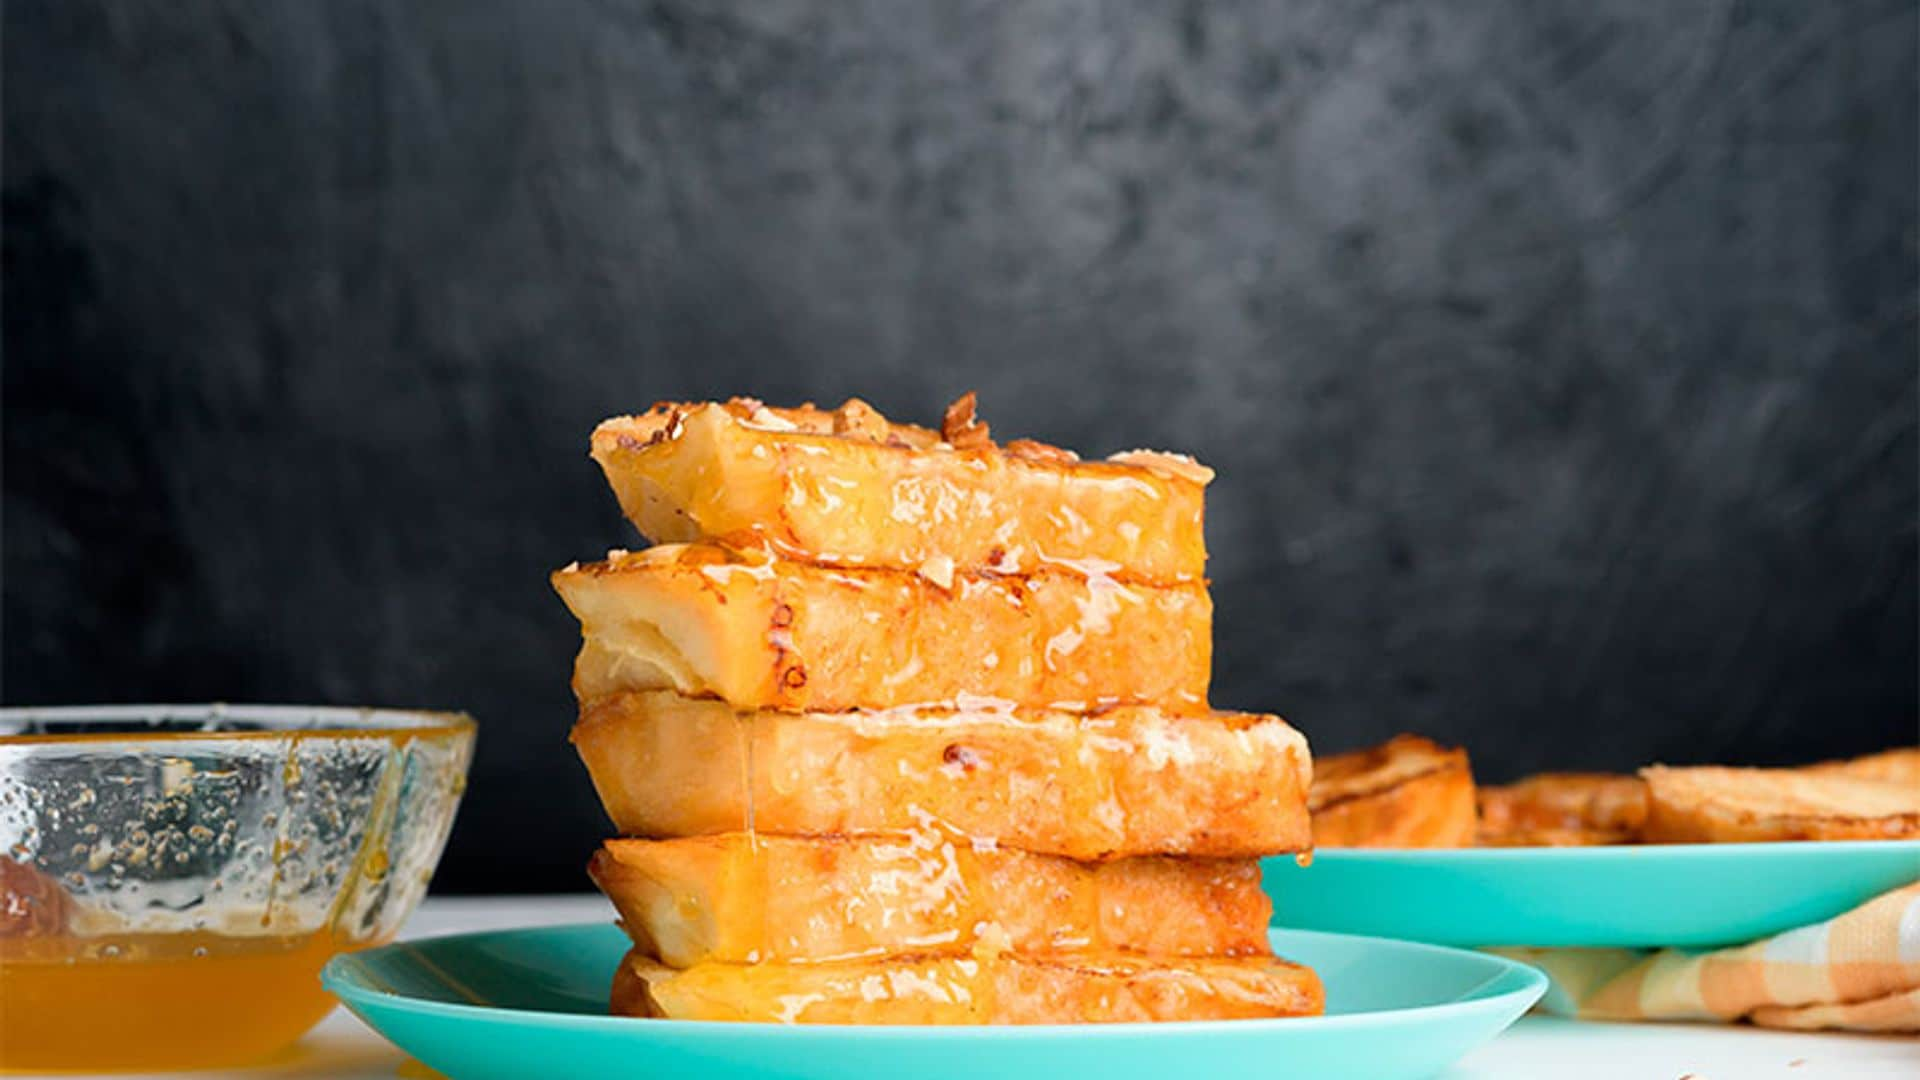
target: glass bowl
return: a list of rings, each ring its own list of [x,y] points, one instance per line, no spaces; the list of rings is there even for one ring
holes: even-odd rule
[[[390,940],[423,895],[450,830],[470,761],[476,725],[462,714],[344,708],[196,705],[0,709],[0,1070],[152,1069],[222,1066],[257,1060],[293,1043],[334,1005],[318,983],[318,971],[334,953]]]

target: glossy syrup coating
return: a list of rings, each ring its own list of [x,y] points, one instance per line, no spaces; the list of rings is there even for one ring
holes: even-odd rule
[[[1270,903],[1261,888],[1257,860],[1142,857],[1095,864],[1029,853],[930,827],[901,833],[806,837],[741,832],[665,840],[614,839],[596,853],[589,870],[638,946],[677,968],[708,962],[743,963],[858,959],[896,954],[967,955],[977,949],[1002,949],[1027,954],[1114,952],[1164,956],[1267,955]]]

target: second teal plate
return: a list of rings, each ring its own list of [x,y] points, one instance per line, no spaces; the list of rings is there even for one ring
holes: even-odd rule
[[[626,1076],[715,1078],[909,1077],[918,1080],[1121,1078],[1300,1076],[1384,1080],[1430,1076],[1507,1027],[1541,996],[1547,981],[1537,970],[1497,957],[1405,943],[1309,932],[1275,931],[1272,942],[1280,956],[1315,967],[1327,987],[1328,1016],[1314,1018],[1151,1024],[1014,1027],[795,1026],[632,1019],[606,1016],[610,976],[630,943],[614,925],[592,925],[486,933],[402,943],[338,957],[327,966],[322,981],[366,1022],[413,1056],[454,1080],[529,1080]]]
[[[1289,857],[1264,860],[1263,880],[1274,901],[1275,925],[1391,937],[1458,946],[1706,947],[1751,941],[1840,914],[1887,890],[1920,878],[1920,841],[1841,842],[1439,850],[1324,850],[1305,868]]]

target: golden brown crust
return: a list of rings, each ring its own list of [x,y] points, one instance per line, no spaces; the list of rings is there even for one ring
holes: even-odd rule
[[[1402,734],[1379,747],[1321,758],[1316,762],[1311,800],[1316,847],[1444,848],[1470,846],[1475,832],[1474,784],[1465,750],[1444,748],[1422,737]]]
[[[1528,827],[1491,830],[1484,827],[1477,833],[1475,844],[1482,847],[1570,847],[1607,846],[1633,844],[1639,841],[1639,833],[1580,828],[1548,827]]]
[[[635,962],[646,963],[647,955],[643,949],[636,948],[628,953],[616,969],[610,989],[609,1010],[610,1015],[653,1019],[665,1016],[660,1006],[650,994],[648,981],[639,974],[635,967]]]
[[[940,560],[960,570],[1017,573],[1087,564],[1118,579],[1163,584],[1201,581],[1204,571],[1203,501],[1210,470],[1178,455],[1131,452],[1106,462],[1082,462],[1071,452],[1024,439],[996,447],[966,396],[950,408],[943,432],[888,421],[857,398],[830,412],[814,408],[773,409],[747,398],[721,403],[661,403],[644,415],[606,420],[595,430],[591,448],[631,521],[658,544],[718,539],[740,548],[763,547],[788,558],[836,566],[874,566],[911,571]]]
[[[593,857],[589,873],[615,906],[636,945],[670,965],[844,960],[895,955],[966,955],[978,946],[1024,954],[1111,952],[1159,956],[1269,956],[1267,929],[1271,911],[1255,860],[1140,858],[1094,864],[969,843],[931,831],[890,836],[804,838],[740,833],[659,841],[612,839]]]
[[[1509,785],[1480,787],[1478,796],[1480,819],[1479,843],[1485,846],[1591,846],[1637,842],[1647,816],[1646,784],[1636,776],[1599,773],[1543,773]]]
[[[611,994],[613,1011],[620,1015],[740,1022],[939,1025],[1146,1022],[1320,1015],[1324,1010],[1324,990],[1313,971],[1278,959],[1195,958],[1162,961],[1123,956],[1034,958],[1002,953],[958,958],[924,958],[813,964],[703,965],[676,972],[635,951],[619,967]]]
[[[1174,717],[1152,708],[1122,707],[1088,717],[973,700],[948,708],[829,713],[735,712],[724,704],[660,692],[619,695],[585,707],[571,736],[610,816],[623,835],[661,837],[706,835],[747,829],[798,836],[887,833],[933,828],[1038,853],[1084,859],[1165,854],[1241,858],[1302,850],[1312,841],[1305,798],[1311,774],[1307,746],[1300,734],[1276,717],[1240,714]]]
[[[1651,843],[1763,842],[1770,841],[1887,839],[1920,837],[1920,790],[1901,784],[1846,775],[1798,770],[1710,767],[1676,768],[1653,766],[1640,770],[1649,790],[1649,809],[1644,836]]]
[[[610,555],[608,562],[571,566],[553,574],[553,585],[582,623],[585,642],[576,664],[574,688],[582,702],[629,690],[672,689],[688,695],[717,697],[745,708],[827,709],[884,708],[974,694],[1045,707],[1090,709],[1118,703],[1151,703],[1177,711],[1204,710],[1211,651],[1211,603],[1202,584],[1162,587],[1125,584],[1105,577],[1046,573],[1024,578],[828,568],[760,557],[705,544],[664,546]]]
[[[889,420],[862,399],[850,398],[836,410],[821,409],[809,402],[796,407],[770,407],[757,398],[737,397],[721,402],[656,402],[647,412],[633,416],[612,418],[599,426],[613,438],[635,440],[642,446],[678,438],[686,419],[704,410],[718,410],[740,425],[757,430],[812,435],[828,435],[899,448],[932,449],[940,440],[940,433],[924,427]]]

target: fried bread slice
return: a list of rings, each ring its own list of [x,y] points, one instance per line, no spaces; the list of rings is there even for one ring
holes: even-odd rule
[[[1380,746],[1354,752],[1323,757],[1315,763],[1310,799],[1315,846],[1320,847],[1425,848],[1470,846],[1475,832],[1474,784],[1465,750],[1445,748],[1420,736],[1402,734]]]
[[[1819,774],[1836,775],[1896,783],[1913,790],[1920,790],[1920,747],[1901,747],[1850,759],[1824,762],[1804,767],[1802,771]]]
[[[612,697],[585,707],[571,736],[616,827],[624,835],[661,838],[748,830],[802,836],[901,832],[930,827],[1022,850],[1082,859],[1161,854],[1240,858],[1303,850],[1311,843],[1306,794],[1312,772],[1305,739],[1278,717],[1236,713],[1175,717],[1148,707],[1117,707],[1092,716],[1012,708],[1004,703],[967,699],[949,707],[822,713],[738,713],[719,702],[649,691]]]
[[[1523,827],[1498,830],[1489,829],[1483,826],[1476,835],[1476,846],[1487,848],[1514,847],[1582,847],[1628,845],[1640,842],[1637,834],[1617,831],[1559,827]]]
[[[1026,957],[1008,953],[983,953],[967,957],[903,958],[838,963],[733,965],[705,964],[682,970],[670,969],[634,949],[616,970],[610,1008],[617,1015],[745,1022],[918,1025],[1088,1023],[1317,1016],[1324,1011],[1324,992],[1318,976],[1308,968],[1270,957],[1154,959],[1113,955]]]
[[[625,690],[672,689],[689,695],[718,697],[741,707],[834,710],[952,700],[963,693],[998,697],[1024,704],[1080,710],[1116,703],[1152,703],[1183,712],[1204,709],[1211,657],[1211,604],[1204,584],[1153,587],[1069,573],[1040,573],[1024,578],[954,574],[945,584],[902,571],[834,569],[756,556],[713,545],[670,545],[612,554],[606,562],[569,566],[553,575],[554,586],[581,622],[585,641],[575,666],[574,689],[583,702]]]
[[[1507,785],[1480,787],[1478,796],[1480,819],[1479,843],[1485,846],[1594,846],[1637,842],[1647,816],[1646,784],[1637,776],[1600,773],[1544,773]]]
[[[1203,499],[1211,471],[1181,456],[1136,451],[1101,462],[1083,462],[1069,452],[1020,439],[997,447],[971,412],[972,394],[957,402],[941,432],[888,421],[857,398],[835,410],[770,408],[746,398],[720,403],[660,403],[643,415],[607,419],[593,432],[592,451],[632,523],[656,544],[719,538],[737,546],[765,546],[785,557],[822,564],[1026,573],[1065,563],[1105,564],[1116,574],[1162,585],[1199,581],[1204,573]]]
[[[1261,888],[1258,860],[1140,858],[1088,863],[972,843],[927,831],[889,836],[803,838],[739,833],[658,841],[619,839],[608,841],[590,862],[590,875],[614,904],[637,947],[677,969],[702,964],[843,960],[893,955],[967,955],[976,945],[1030,954],[1103,951],[1161,956],[1269,956],[1267,930],[1272,905]]]
[[[1920,789],[1889,781],[1799,770],[1715,767],[1676,768],[1653,766],[1640,770],[1650,793],[1644,839],[1652,843],[1751,842],[1809,840],[1889,839],[1920,837]]]

